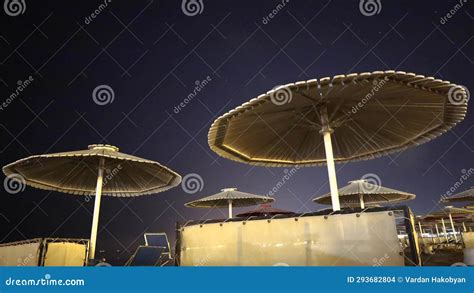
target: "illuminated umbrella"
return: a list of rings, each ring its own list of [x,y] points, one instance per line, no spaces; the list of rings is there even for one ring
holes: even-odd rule
[[[297,165],[308,166],[327,164],[333,211],[340,209],[335,168],[334,163],[370,159],[401,150],[426,142],[442,134],[464,119],[467,108],[467,93],[465,89],[449,82],[410,73],[390,71],[379,71],[371,73],[340,75],[292,83],[278,87],[247,102],[215,120],[209,131],[208,139],[211,149],[225,158],[253,165],[280,167]]]
[[[352,207],[356,206],[360,206],[360,208],[364,209],[366,204],[370,205],[384,203],[392,203],[415,199],[413,198],[417,197],[413,194],[404,192],[370,183],[368,180],[361,179],[359,180],[349,181],[348,185],[343,187],[338,190],[339,198],[340,203],[344,206]],[[313,199],[312,201],[320,204],[331,205],[331,192]]]
[[[458,220],[462,221],[466,219],[471,218],[474,213],[474,210],[471,210],[462,208],[458,208],[451,206],[446,206],[443,210],[437,211],[430,214],[424,217],[425,220],[432,220],[441,219],[444,228],[445,230],[445,227],[444,218],[448,217],[450,221],[451,226],[454,236],[454,237],[457,242],[456,229],[455,231],[454,221]],[[463,225],[465,230],[466,227]]]
[[[295,214],[294,213],[294,212],[287,211],[275,208],[274,208],[269,204],[261,204],[261,206],[255,210],[249,211],[235,215],[238,217],[262,216],[285,215]]]
[[[28,185],[42,189],[56,191],[78,195],[95,196],[94,212],[91,233],[90,251],[89,256],[91,260],[95,257],[95,253],[101,197],[102,195],[120,197],[132,197],[161,192],[176,186],[181,182],[181,176],[159,163],[119,152],[117,147],[109,145],[98,145],[89,145],[87,150],[76,151],[30,156],[3,167],[3,172],[8,176],[14,174],[22,176]]]
[[[442,202],[446,203],[455,202],[474,202],[474,187],[472,187],[469,189],[464,191],[443,199]]]
[[[239,191],[235,188],[225,188],[218,193],[213,195],[189,202],[185,204],[186,207],[197,208],[224,208],[228,206],[229,218],[232,218],[232,207],[241,207],[257,205],[263,203],[267,203],[274,202],[274,198],[266,196],[261,196]]]

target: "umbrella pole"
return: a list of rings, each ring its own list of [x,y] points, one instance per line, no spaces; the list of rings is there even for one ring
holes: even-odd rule
[[[323,134],[325,149],[329,181],[331,194],[331,198],[333,211],[340,211],[340,205],[338,191],[336,175],[331,137],[332,130],[329,125],[329,120],[326,107],[321,108],[321,116],[322,128],[321,133]]]
[[[232,216],[232,200],[229,200],[228,203],[228,217],[231,218],[232,218],[233,214]]]
[[[463,231],[466,232],[467,232],[467,228],[466,227],[465,222],[462,222],[463,227]]]
[[[97,234],[99,218],[100,206],[102,193],[104,162],[104,158],[101,158],[99,163],[98,174],[96,189],[95,199],[94,206],[93,218],[90,244],[89,259],[95,259],[95,253],[97,237]]]
[[[439,224],[435,223],[436,230],[438,241],[440,241],[440,236],[439,232],[438,225]]]
[[[446,228],[444,218],[441,218],[443,229],[443,231],[445,235],[446,241],[449,242],[449,241]]]
[[[449,217],[451,225],[451,226],[454,236],[456,243],[458,240],[456,233],[456,232],[453,221],[451,213],[449,213]]]
[[[363,194],[359,194],[360,204],[361,209],[364,209],[365,208],[365,204],[363,198]]]
[[[420,233],[420,237],[423,238],[423,232],[422,227],[420,222],[418,222],[419,229]]]

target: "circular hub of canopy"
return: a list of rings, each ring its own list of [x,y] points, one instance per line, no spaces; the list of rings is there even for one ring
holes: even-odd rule
[[[247,102],[215,120],[209,131],[208,138],[211,149],[223,157],[248,164],[268,166],[317,165],[326,164],[326,158],[322,132],[332,132],[334,160],[339,162],[370,159],[426,142],[440,135],[464,119],[467,108],[467,92],[463,87],[431,77],[398,71],[377,71],[369,73],[341,75],[292,83],[276,88]]]

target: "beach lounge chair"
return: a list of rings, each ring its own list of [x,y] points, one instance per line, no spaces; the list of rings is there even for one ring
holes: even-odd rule
[[[160,260],[162,259],[162,255],[165,249],[165,248],[161,247],[149,246],[139,246],[135,252],[131,257],[126,263],[125,266],[155,266],[160,265]]]
[[[146,247],[147,246],[161,247],[164,248],[162,255],[160,259],[160,263],[157,265],[163,266],[167,264],[172,259],[171,256],[171,250],[169,242],[166,233],[145,233],[144,235]]]

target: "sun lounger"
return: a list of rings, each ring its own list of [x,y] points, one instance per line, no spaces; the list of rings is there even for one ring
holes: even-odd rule
[[[164,249],[159,262],[158,266],[163,266],[170,262],[172,259],[171,254],[171,250],[169,242],[166,233],[146,233],[144,234],[145,242],[146,246],[163,247]]]
[[[160,265],[160,261],[164,252],[165,248],[161,247],[149,246],[139,246],[135,252],[127,262],[124,266],[155,266]]]

